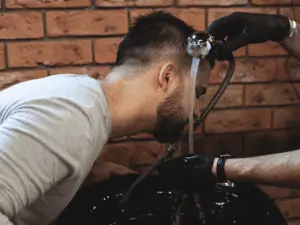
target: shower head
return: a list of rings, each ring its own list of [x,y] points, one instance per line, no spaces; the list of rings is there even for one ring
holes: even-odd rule
[[[207,57],[209,53],[212,48],[212,45],[214,41],[214,39],[212,36],[207,33],[203,32],[195,32],[189,37],[188,38],[187,49],[186,49],[188,54],[193,57],[203,59]]]

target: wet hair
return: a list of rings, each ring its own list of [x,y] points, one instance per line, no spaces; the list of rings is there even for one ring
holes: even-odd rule
[[[115,66],[118,66],[131,63],[144,66],[148,64],[172,57],[183,67],[187,66],[190,67],[192,59],[186,52],[187,38],[196,31],[183,21],[168,13],[161,11],[156,11],[145,14],[136,18],[125,37],[120,44],[117,52],[117,56]]]

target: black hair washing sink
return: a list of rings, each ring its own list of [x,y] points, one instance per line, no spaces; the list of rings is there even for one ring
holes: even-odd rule
[[[102,183],[95,184],[80,191],[59,218],[58,225],[285,225],[287,224],[279,209],[267,195],[257,187],[251,184],[245,183],[235,183],[235,187],[216,186],[207,190],[203,190],[192,193],[188,193],[172,190],[164,185],[158,176],[149,176],[137,186],[126,203],[121,203],[124,195],[132,183],[137,179],[137,175],[130,175],[126,176],[116,177]]]

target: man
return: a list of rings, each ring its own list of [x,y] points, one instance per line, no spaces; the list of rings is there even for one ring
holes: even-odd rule
[[[0,92],[0,225],[40,225],[47,224],[54,220],[68,204],[80,187],[98,156],[103,145],[110,139],[145,132],[152,133],[159,142],[171,142],[177,140],[188,117],[189,111],[189,76],[192,59],[185,51],[187,39],[195,30],[182,21],[168,14],[161,12],[156,12],[137,19],[135,23],[119,46],[115,66],[103,83],[88,76],[67,74],[57,75],[25,82],[15,85]],[[197,96],[201,95],[204,91],[198,84],[197,89]],[[207,61],[202,62],[203,72],[207,65]],[[118,173],[115,168],[110,173]],[[108,171],[104,175],[109,177]]]
[[[184,182],[192,182],[196,179],[202,179],[204,183],[215,179],[222,181],[227,179],[241,181],[257,182],[258,183],[282,186],[300,187],[300,150],[296,150],[284,153],[248,158],[227,159],[225,158],[214,159],[199,155],[182,156],[171,162],[164,165],[161,169],[161,174],[167,179],[175,185]],[[208,32],[218,38],[227,38],[227,42],[222,47],[222,55],[226,57],[226,53],[232,52],[239,48],[250,44],[261,43],[268,41],[274,41],[282,44],[285,49],[294,56],[300,59],[300,24],[290,20],[286,17],[279,15],[271,15],[244,13],[238,12],[216,20],[209,27]]]

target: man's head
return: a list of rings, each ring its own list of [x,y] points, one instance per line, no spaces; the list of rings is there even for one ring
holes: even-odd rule
[[[138,17],[130,28],[128,33],[120,44],[118,49],[116,62],[113,70],[116,74],[120,73],[127,74],[122,77],[123,81],[130,80],[133,90],[136,94],[135,98],[136,102],[143,102],[140,114],[146,115],[149,122],[148,127],[144,131],[153,133],[158,141],[163,142],[172,142],[177,140],[188,118],[189,110],[190,76],[190,71],[192,59],[186,52],[187,38],[196,31],[179,19],[165,12],[158,11]],[[202,89],[198,86],[196,89],[196,96],[202,95]]]

